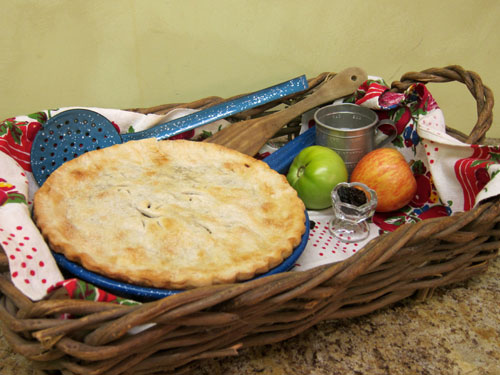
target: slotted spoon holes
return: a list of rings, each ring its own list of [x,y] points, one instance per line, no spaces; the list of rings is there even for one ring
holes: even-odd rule
[[[94,112],[85,110],[70,110],[55,116],[45,124],[44,128],[39,131],[36,136],[33,145],[31,162],[34,175],[39,184],[43,183],[50,174],[62,164],[75,158],[87,152],[110,146],[117,143],[121,143],[121,138],[111,123],[104,117]]]
[[[42,170],[49,174],[57,168],[59,159],[63,162],[70,160],[89,150],[83,148],[83,144],[74,141],[74,133],[67,134],[63,133],[55,137],[45,137],[43,141],[43,145],[38,146],[38,155],[37,159],[41,165]]]
[[[106,141],[107,137],[103,136],[103,133],[93,129],[92,130],[80,129],[66,129],[64,133],[61,134],[53,141],[49,138],[47,143],[49,147],[56,151],[56,153],[69,153],[73,152],[79,155],[83,153],[97,149],[108,144],[103,145]]]

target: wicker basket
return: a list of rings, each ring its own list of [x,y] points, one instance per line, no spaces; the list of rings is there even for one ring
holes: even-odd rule
[[[240,348],[279,342],[298,334],[321,321],[363,315],[410,296],[429,297],[434,288],[457,282],[486,271],[489,261],[497,256],[500,245],[500,198],[495,198],[467,212],[403,225],[393,232],[377,237],[353,256],[342,262],[318,267],[307,271],[283,273],[240,284],[216,286],[196,289],[137,306],[126,306],[100,302],[73,300],[55,294],[49,299],[33,303],[15,288],[6,274],[0,277],[0,319],[4,335],[14,351],[33,361],[34,366],[47,374],[133,374],[188,373],[199,359],[236,355]],[[478,75],[456,65],[440,69],[431,69],[418,73],[408,73],[392,86],[395,91],[405,90],[412,82],[440,82],[459,81],[465,84],[477,102],[478,120],[469,137],[450,129],[450,133],[470,143],[487,142],[485,135],[492,122],[493,96]],[[161,113],[174,107],[202,108],[221,101],[217,96],[190,103],[137,110],[146,113]],[[264,115],[273,108],[269,105],[240,114],[240,118]],[[134,335],[127,334],[131,327],[155,322],[153,327]],[[310,81],[311,90],[332,75],[324,73]],[[7,272],[7,259],[0,253],[0,269]],[[78,317],[70,320],[59,319],[61,313],[68,313]],[[282,134],[294,132],[292,123]],[[287,100],[301,100],[302,95]]]

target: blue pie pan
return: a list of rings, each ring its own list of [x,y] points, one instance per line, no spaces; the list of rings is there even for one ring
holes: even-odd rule
[[[57,264],[63,269],[80,279],[88,282],[111,293],[115,294],[121,297],[144,300],[151,300],[160,299],[183,291],[177,290],[152,288],[135,285],[112,279],[90,271],[80,265],[69,260],[64,255],[54,252],[52,252]],[[302,237],[300,244],[294,250],[291,255],[287,258],[279,265],[265,273],[257,276],[254,279],[288,271],[293,267],[305,248],[309,235],[309,218],[306,211],[306,219],[305,226],[306,230]]]

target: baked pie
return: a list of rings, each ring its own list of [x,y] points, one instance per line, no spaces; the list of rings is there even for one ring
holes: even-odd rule
[[[64,164],[53,173],[36,193],[34,199],[34,219],[52,249],[89,270],[111,278],[142,286],[172,289],[180,289],[246,280],[265,272],[281,263],[300,242],[305,229],[304,205],[286,179],[263,162],[233,150],[211,143],[177,140],[158,141],[153,139],[128,142],[87,153]]]

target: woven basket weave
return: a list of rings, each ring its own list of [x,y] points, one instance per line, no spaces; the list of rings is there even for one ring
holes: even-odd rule
[[[353,256],[342,262],[322,266],[303,272],[288,272],[244,283],[195,289],[152,302],[136,306],[125,306],[102,302],[71,300],[55,293],[50,299],[33,303],[14,287],[6,273],[0,277],[0,321],[4,336],[14,351],[32,360],[33,366],[49,374],[141,374],[188,373],[199,359],[236,355],[240,348],[279,342],[296,335],[321,321],[363,315],[410,296],[429,297],[434,288],[457,282],[486,271],[490,260],[496,257],[500,246],[500,198],[496,198],[466,212],[404,225],[393,232],[377,237]],[[487,131],[492,123],[493,95],[477,74],[455,65],[444,68],[406,74],[391,86],[394,91],[402,91],[415,82],[443,82],[458,81],[465,84],[477,102],[478,119],[469,137],[449,128],[449,134],[469,143],[485,143]],[[216,96],[189,103],[134,110],[146,113],[162,113],[175,107],[202,108],[224,100]],[[264,115],[273,108],[269,105],[239,115],[238,119]],[[153,327],[134,335],[127,334],[130,328],[153,322]],[[325,73],[309,81],[311,90],[333,75]],[[0,252],[0,268],[5,273],[8,263],[5,255]],[[77,318],[69,320],[60,320],[61,313],[69,313]],[[286,101],[302,100],[301,93]]]

